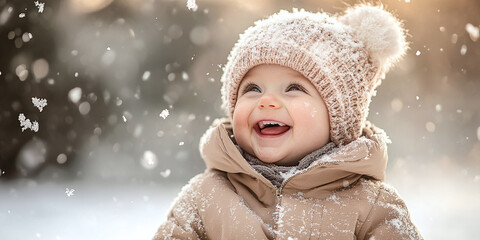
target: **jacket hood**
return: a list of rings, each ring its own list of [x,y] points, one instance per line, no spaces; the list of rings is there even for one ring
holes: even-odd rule
[[[362,132],[362,136],[346,145],[336,147],[323,155],[316,160],[307,168],[302,170],[290,172],[286,177],[281,187],[284,193],[295,193],[300,192],[307,197],[311,197],[328,196],[333,191],[340,188],[349,186],[363,176],[383,181],[385,178],[385,170],[387,162],[387,149],[386,144],[389,143],[389,139],[383,130],[378,128],[367,122]],[[250,164],[245,160],[240,151],[234,143],[232,127],[228,119],[217,119],[201,138],[200,145],[200,152],[206,164],[208,169],[218,170],[230,174],[236,174],[239,181],[253,190],[258,189],[258,180],[270,188],[275,188],[272,183],[252,168]]]

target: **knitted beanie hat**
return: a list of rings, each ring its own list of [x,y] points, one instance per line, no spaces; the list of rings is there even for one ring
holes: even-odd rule
[[[222,78],[222,93],[223,107],[231,119],[236,103],[239,85],[245,74],[253,67],[263,64],[276,64],[288,67],[299,72],[315,86],[326,104],[330,120],[330,136],[333,142],[338,145],[344,145],[359,137],[366,119],[371,98],[375,93],[375,89],[389,68],[403,56],[407,48],[405,33],[401,23],[381,6],[374,6],[366,4],[362,4],[347,9],[343,15],[331,15],[324,13],[312,13],[302,10],[294,10],[293,12],[281,11],[263,20],[258,21],[242,34],[230,53]]]

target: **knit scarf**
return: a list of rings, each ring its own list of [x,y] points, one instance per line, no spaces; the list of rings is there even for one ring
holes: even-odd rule
[[[337,146],[333,142],[329,142],[329,143],[307,155],[300,160],[297,165],[291,166],[282,166],[271,163],[267,163],[263,162],[256,157],[244,151],[237,145],[237,148],[241,151],[242,155],[255,171],[259,173],[271,182],[275,187],[279,188],[285,180],[297,172],[308,168],[314,161],[319,159],[323,155],[329,152]]]

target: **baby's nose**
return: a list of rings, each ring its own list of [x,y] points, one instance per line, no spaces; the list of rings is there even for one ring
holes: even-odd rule
[[[258,107],[261,109],[276,109],[281,107],[281,102],[272,95],[271,94],[270,94],[263,95],[258,104]]]

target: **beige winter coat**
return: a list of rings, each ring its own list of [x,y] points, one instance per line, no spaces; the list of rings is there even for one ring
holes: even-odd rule
[[[407,208],[394,189],[383,182],[387,160],[386,145],[387,138],[383,131],[372,126],[365,128],[363,136],[349,144],[335,149],[314,162],[310,167],[293,175],[285,180],[280,188],[275,188],[270,181],[255,171],[242,156],[230,138],[231,133],[231,125],[225,121],[207,132],[201,141],[201,152],[207,166],[207,171],[193,178],[182,190],[168,214],[168,220],[161,225],[153,239],[324,239],[422,239],[410,218]]]

